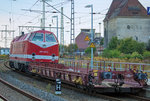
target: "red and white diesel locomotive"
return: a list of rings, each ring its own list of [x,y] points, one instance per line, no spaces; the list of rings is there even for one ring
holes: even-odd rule
[[[58,63],[59,51],[59,44],[57,39],[55,35],[51,32],[44,30],[38,30],[40,31],[35,31],[30,33],[24,34],[20,35],[22,36],[17,37],[11,42],[10,55],[10,59],[9,63],[10,67],[25,71],[28,69],[28,64],[31,62],[40,62],[47,63],[45,62],[51,63],[49,62]]]

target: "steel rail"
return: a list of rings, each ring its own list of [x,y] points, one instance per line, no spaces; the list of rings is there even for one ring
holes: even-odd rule
[[[1,101],[1,99],[4,101],[8,101],[8,99],[7,99],[3,96],[0,94],[0,101]]]
[[[138,100],[146,101],[150,101],[150,98],[143,97],[130,94],[125,94],[128,96],[132,98],[134,98]]]
[[[0,78],[0,82],[1,82],[11,88],[18,92],[31,99],[35,101],[43,101],[43,100],[33,95],[31,95],[31,94],[24,91],[18,88],[7,82]],[[9,68],[10,69],[6,64],[8,62],[5,62],[4,65],[5,66]]]

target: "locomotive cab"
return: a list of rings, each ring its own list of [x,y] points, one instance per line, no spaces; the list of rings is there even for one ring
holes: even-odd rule
[[[39,58],[40,56],[42,58],[40,58],[41,60],[37,60],[39,63],[39,61],[42,62],[47,62],[43,59],[49,59],[54,62],[54,61],[57,62],[54,60],[58,60],[58,48],[59,50],[58,45],[58,41],[53,33],[46,32],[42,33],[44,32],[35,32],[31,34],[28,39],[30,43],[35,44],[33,45],[39,46],[35,49],[34,50],[31,46],[32,50],[32,53],[29,54],[32,54],[32,60],[40,59]]]

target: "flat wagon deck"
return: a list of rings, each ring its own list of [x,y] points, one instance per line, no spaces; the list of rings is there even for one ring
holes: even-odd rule
[[[83,89],[85,89],[89,91],[94,91],[102,93],[106,93],[110,92],[112,93],[116,92],[129,93],[133,93],[137,92],[141,90],[141,88],[146,87],[147,83],[147,73],[144,72],[144,68],[148,65],[142,64],[122,63],[111,63],[103,61],[94,62],[94,69],[91,69],[90,66],[90,61],[84,61],[70,60],[62,59],[60,62],[60,64],[58,64],[52,63],[54,64],[46,63],[40,63],[34,62],[30,63],[30,72],[35,73],[44,77],[55,80],[55,79],[59,78],[64,83],[70,84],[70,85],[82,88]],[[119,69],[118,67],[119,65]]]

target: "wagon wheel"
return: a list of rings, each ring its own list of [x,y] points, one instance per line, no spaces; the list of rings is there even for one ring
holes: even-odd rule
[[[94,86],[90,85],[87,85],[86,89],[86,93],[90,94],[91,95],[95,94],[96,93],[94,89]]]

